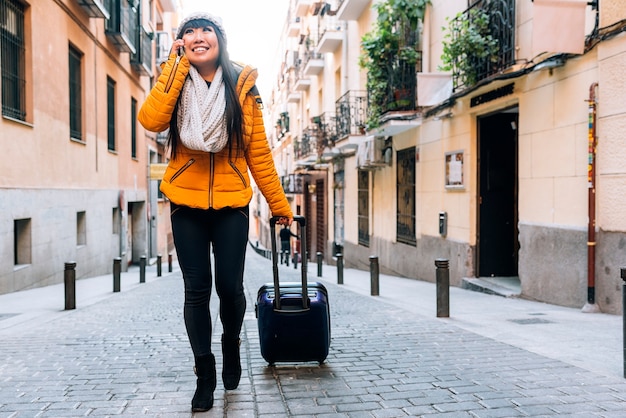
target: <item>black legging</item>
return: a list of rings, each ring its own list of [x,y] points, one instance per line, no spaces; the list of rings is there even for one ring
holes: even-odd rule
[[[185,290],[184,319],[192,350],[195,356],[211,354],[211,345],[212,325],[209,304],[212,286],[212,278],[210,253],[213,244],[215,286],[220,300],[220,318],[223,326],[224,338],[233,339],[239,338],[246,306],[243,284],[244,265],[249,226],[248,207],[231,209],[209,210],[196,209],[171,203],[171,219],[173,235],[179,264],[183,274]]]

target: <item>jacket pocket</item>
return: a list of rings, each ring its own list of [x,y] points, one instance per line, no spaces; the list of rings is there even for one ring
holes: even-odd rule
[[[239,177],[245,187],[247,187],[248,186],[246,180],[244,176],[241,172],[236,166],[234,162],[230,161],[229,162],[229,163],[232,168]]]
[[[169,181],[171,183],[173,183],[176,179],[178,177],[188,169],[191,165],[195,163],[195,159],[192,158],[189,160],[179,169],[172,175]]]

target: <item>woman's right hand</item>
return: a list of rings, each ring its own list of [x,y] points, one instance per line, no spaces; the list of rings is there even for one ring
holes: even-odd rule
[[[178,39],[173,42],[172,47],[169,55],[174,54],[181,56],[179,55],[184,55],[184,47],[185,43],[183,39]]]

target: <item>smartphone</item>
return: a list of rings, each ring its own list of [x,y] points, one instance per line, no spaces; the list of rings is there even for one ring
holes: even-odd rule
[[[178,56],[182,56],[184,53],[184,47],[179,47],[177,52],[178,54]]]

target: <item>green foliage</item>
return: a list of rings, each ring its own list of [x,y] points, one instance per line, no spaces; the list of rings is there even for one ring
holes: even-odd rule
[[[419,57],[416,32],[424,18],[426,7],[431,4],[431,0],[387,0],[373,5],[377,13],[377,20],[372,31],[368,32],[362,37],[361,44],[362,49],[359,58],[359,66],[367,71],[367,86],[369,101],[367,128],[370,130],[378,126],[379,121],[387,95],[390,79],[398,60],[402,60],[409,64],[415,65]]]
[[[492,63],[497,61],[497,56],[499,48],[498,41],[491,35],[489,27],[489,16],[487,12],[479,8],[472,8],[468,14],[460,13],[452,20],[448,19],[448,28],[444,27],[443,48],[443,53],[441,57],[442,63],[438,69],[442,71],[449,71],[458,76],[459,84],[469,86],[476,84],[477,80],[477,64],[486,60]]]

